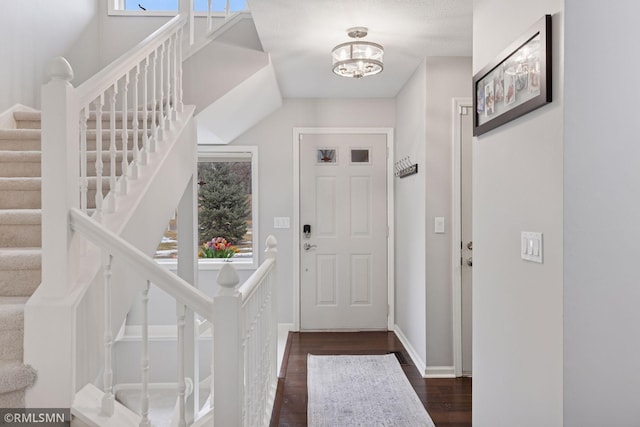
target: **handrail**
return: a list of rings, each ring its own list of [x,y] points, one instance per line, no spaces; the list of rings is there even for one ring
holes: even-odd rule
[[[96,245],[107,250],[111,253],[120,257],[143,272],[152,283],[171,295],[181,303],[186,305],[207,320],[213,321],[213,299],[181,278],[166,270],[141,251],[124,240],[76,208],[71,208],[70,213],[70,221],[72,229],[81,233]]]
[[[239,287],[238,292],[241,294],[243,302],[249,298],[253,292],[260,284],[263,279],[270,270],[272,266],[275,262],[275,259],[265,259],[260,265],[252,275]]]
[[[188,17],[178,14],[161,27],[125,53],[115,60],[101,71],[81,84],[76,89],[80,105],[86,105],[114,84],[112,83],[131,70],[131,68],[146,58],[164,42],[168,36],[184,25]]]

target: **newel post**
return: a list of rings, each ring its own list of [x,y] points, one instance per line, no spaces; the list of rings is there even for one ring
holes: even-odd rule
[[[182,15],[187,16],[188,20],[187,28],[188,32],[187,37],[187,46],[189,47],[193,45],[195,40],[194,8],[194,0],[179,0],[179,13]]]
[[[214,339],[213,352],[213,388],[214,426],[243,426],[242,413],[244,390],[244,360],[241,339],[241,309],[242,297],[236,289],[239,281],[236,270],[229,264],[225,264],[218,274],[217,282],[220,287],[218,294],[214,297],[213,310],[213,334]]]
[[[63,57],[57,57],[49,64],[47,70],[48,82],[42,88],[42,249],[42,283],[26,305],[24,317],[24,362],[34,367],[38,372],[37,383],[26,391],[26,407],[42,408],[47,407],[69,408],[73,402],[76,390],[75,368],[76,364],[75,307],[74,296],[71,292],[71,282],[69,262],[69,252],[72,235],[69,224],[69,208],[79,206],[79,114],[78,101],[70,82],[74,74],[69,64]]]
[[[41,168],[42,182],[41,192],[42,210],[42,248],[43,252],[41,296],[60,298],[68,293],[69,277],[68,252],[72,235],[69,225],[69,208],[79,206],[78,178],[79,174],[79,110],[77,97],[70,82],[73,77],[72,68],[64,57],[57,57],[50,62],[47,69],[48,82],[42,87],[42,164]]]

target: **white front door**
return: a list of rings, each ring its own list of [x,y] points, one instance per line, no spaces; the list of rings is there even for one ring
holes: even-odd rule
[[[387,328],[387,190],[386,186],[387,162],[387,136],[383,134],[302,134],[300,142],[300,222],[301,226],[300,273],[300,325],[303,330],[381,330]]]

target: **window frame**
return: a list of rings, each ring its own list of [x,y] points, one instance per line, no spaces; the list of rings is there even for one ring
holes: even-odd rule
[[[176,16],[179,12],[179,10],[173,11],[142,10],[124,10],[124,0],[108,0],[108,16],[127,16],[150,17],[171,17]],[[226,17],[226,13],[223,11],[212,11],[210,15],[214,18],[222,18]],[[194,17],[207,17],[208,13],[205,11],[194,11]],[[245,7],[244,11],[248,11],[248,8],[245,1]],[[229,13],[236,13],[242,11],[235,11]]]
[[[231,161],[242,158],[249,158],[251,163],[251,186],[252,249],[252,256],[251,260],[235,260],[232,258],[228,261],[223,259],[207,258],[198,258],[198,271],[215,270],[220,270],[225,264],[230,263],[237,270],[254,270],[258,268],[260,261],[260,254],[259,249],[260,245],[259,222],[259,191],[258,168],[259,160],[257,146],[231,146],[209,145],[198,145],[197,157],[199,162],[214,158],[222,160]],[[157,263],[172,269],[177,268],[177,259],[154,259]]]

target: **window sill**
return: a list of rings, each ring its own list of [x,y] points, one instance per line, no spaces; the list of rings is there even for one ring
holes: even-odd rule
[[[225,264],[230,264],[237,270],[253,270],[257,269],[257,262],[248,260],[244,261],[233,261],[229,262],[221,261],[214,261],[199,259],[198,262],[198,270],[201,271],[220,270]],[[170,270],[177,270],[177,260],[173,259],[157,259],[156,262],[160,265]]]
[[[146,17],[171,17],[175,16],[180,12],[176,11],[165,11],[143,10],[124,10],[110,9],[108,12],[108,16],[123,16]],[[212,18],[225,18],[225,12],[212,12],[211,14]],[[207,12],[194,12],[194,16],[197,18],[205,18],[208,16]],[[237,12],[231,12],[232,15]]]

